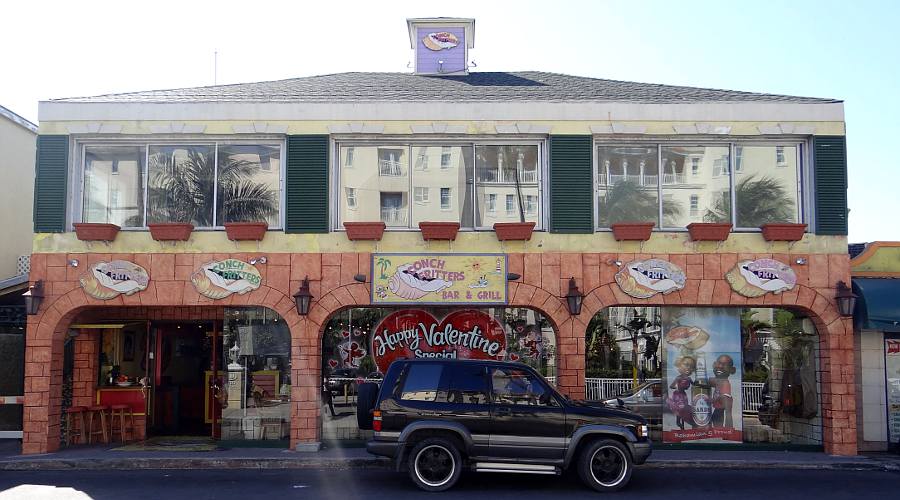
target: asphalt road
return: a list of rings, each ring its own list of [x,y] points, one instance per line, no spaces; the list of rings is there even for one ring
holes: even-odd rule
[[[63,499],[194,500],[223,498],[244,500],[255,499],[387,499],[422,498],[425,494],[414,487],[406,475],[383,469],[365,469],[221,470],[0,472],[0,500]],[[875,471],[823,470],[773,470],[638,469],[629,487],[615,497],[680,499],[691,498],[747,498],[758,500],[813,498],[817,500],[852,498],[896,498],[900,473]],[[454,489],[433,497],[442,499],[471,498],[509,499],[554,498],[602,498],[581,485],[576,474],[557,477],[475,473],[466,473]]]

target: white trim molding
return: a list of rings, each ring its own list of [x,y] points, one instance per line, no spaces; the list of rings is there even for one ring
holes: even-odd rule
[[[198,124],[191,124],[191,125],[180,122],[174,122],[162,125],[150,125],[150,132],[156,134],[199,134],[204,132],[206,128],[206,125]]]
[[[694,123],[696,124],[678,125],[673,125],[673,129],[676,134],[687,134],[691,135],[698,134],[725,135],[730,133],[732,127],[727,125],[704,123]]]
[[[121,125],[96,122],[67,125],[67,129],[70,134],[82,134],[91,133],[96,134],[100,133],[105,134],[117,134],[121,133],[122,127]]]
[[[263,122],[255,122],[257,123],[238,125],[232,125],[232,131],[236,134],[253,134],[257,133],[270,134],[286,134],[288,129],[288,125],[282,125]]]
[[[646,126],[640,125],[635,125],[619,122],[615,122],[608,125],[593,125],[590,127],[592,134],[646,134]]]
[[[526,122],[518,122],[513,124],[496,124],[495,129],[498,134],[534,134],[549,135],[552,127],[548,125],[539,125]]]
[[[779,123],[775,125],[762,125],[756,127],[762,135],[814,135],[816,130],[815,126],[796,125],[789,123]]]
[[[467,130],[466,125],[452,125],[445,123],[434,122],[434,123],[422,125],[410,125],[411,132],[414,134],[465,134]]]
[[[350,123],[337,125],[330,125],[328,128],[330,133],[335,134],[383,134],[385,126],[380,124],[372,124],[359,122]]]

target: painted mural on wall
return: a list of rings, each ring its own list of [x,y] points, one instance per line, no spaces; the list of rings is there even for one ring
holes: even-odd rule
[[[764,258],[755,260],[741,260],[725,276],[733,290],[743,296],[752,298],[761,296],[767,293],[778,294],[793,289],[797,281],[796,275],[791,267],[777,260]]]
[[[102,300],[109,300],[121,294],[130,295],[146,289],[149,282],[149,275],[143,267],[128,261],[115,260],[108,262],[98,262],[92,265],[88,271],[79,279],[80,284],[86,293],[92,297]]]
[[[372,304],[505,304],[507,300],[507,267],[506,256],[502,254],[373,254],[372,267]]]
[[[703,442],[742,443],[742,374],[740,310],[735,309],[713,308],[663,308],[662,314],[663,340],[666,346],[663,351],[665,402],[663,410],[663,441],[668,443]]]
[[[234,293],[243,294],[258,289],[261,283],[261,276],[258,270],[253,265],[237,259],[227,259],[219,261],[211,261],[203,265],[191,275],[191,280],[198,293],[212,299],[222,299]]]
[[[659,259],[648,259],[646,260],[637,260],[626,263],[615,276],[615,280],[622,291],[630,296],[643,299],[651,297],[659,293],[667,294],[684,288],[686,280],[685,272],[679,267],[665,260]]]

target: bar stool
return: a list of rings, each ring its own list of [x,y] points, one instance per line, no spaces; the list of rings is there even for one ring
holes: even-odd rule
[[[100,405],[98,406],[92,406],[87,408],[87,441],[89,445],[94,437],[92,436],[98,435],[102,437],[102,442],[108,444],[109,440],[108,425],[106,417],[107,413],[109,410],[109,406]],[[94,415],[99,415],[100,430],[95,430],[94,421]]]
[[[73,441],[82,444],[86,442],[86,431],[84,415],[87,410],[84,406],[73,406],[66,409],[66,446],[71,445]],[[77,440],[75,439],[77,434]]]
[[[121,438],[122,443],[127,443],[127,432],[131,430],[132,438],[134,438],[134,417],[131,406],[127,404],[119,404],[110,406],[111,419],[110,417],[110,439],[114,441],[115,434],[118,433]],[[129,419],[126,425],[126,417]],[[118,418],[118,428],[117,425],[117,416]]]

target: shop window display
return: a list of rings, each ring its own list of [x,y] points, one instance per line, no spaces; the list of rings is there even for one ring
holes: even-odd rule
[[[432,307],[417,309],[355,308],[336,314],[326,323],[322,343],[322,367],[323,439],[327,441],[366,439],[368,431],[359,431],[356,422],[356,395],[359,384],[366,381],[380,382],[390,363],[396,359],[411,358],[493,359],[523,362],[535,368],[553,384],[556,373],[556,344],[555,333],[547,320],[536,311],[519,308],[452,309]],[[411,388],[407,397],[415,399],[442,397]],[[422,377],[439,375],[422,373]]]
[[[781,445],[821,445],[822,435],[818,380],[817,336],[811,321],[794,311],[770,308],[704,308],[658,307],[634,308],[612,307],[598,313],[591,321],[586,332],[586,399],[618,404],[617,398],[650,420],[654,440],[670,443],[765,443]]]

